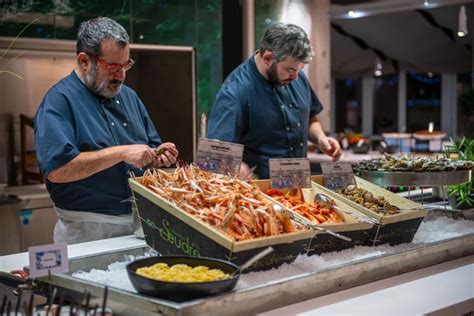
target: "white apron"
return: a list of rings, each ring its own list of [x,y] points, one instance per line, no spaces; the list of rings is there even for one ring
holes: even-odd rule
[[[133,234],[134,230],[132,215],[122,215],[116,216],[97,213],[65,210],[55,207],[55,210],[59,218],[55,226],[53,239],[55,243],[64,242],[71,244],[109,238]]]

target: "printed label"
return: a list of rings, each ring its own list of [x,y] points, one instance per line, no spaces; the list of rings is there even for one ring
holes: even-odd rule
[[[311,188],[310,165],[309,159],[305,158],[292,158],[290,159],[270,159],[269,162],[270,176],[272,188],[280,189],[287,188]]]
[[[238,175],[242,159],[244,147],[242,144],[231,143],[217,140],[213,140],[202,138],[199,139],[196,161],[196,163],[201,169],[216,173],[233,176]]]
[[[62,273],[67,272],[69,268],[69,264],[67,250],[67,243],[58,243],[56,244],[44,245],[40,246],[30,247],[28,249],[29,254],[30,272],[30,276],[34,278],[48,275],[48,271],[51,273]]]
[[[321,162],[321,168],[325,184],[325,188],[326,187],[331,190],[342,189],[346,187],[350,184],[356,185],[356,183],[351,164],[349,163],[343,163]]]

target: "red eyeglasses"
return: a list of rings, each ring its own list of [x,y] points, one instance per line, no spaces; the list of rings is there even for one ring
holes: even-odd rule
[[[131,58],[126,62],[122,64],[113,63],[109,63],[99,57],[95,57],[96,61],[104,65],[106,68],[109,74],[114,74],[118,72],[123,68],[126,71],[130,70],[136,62]]]

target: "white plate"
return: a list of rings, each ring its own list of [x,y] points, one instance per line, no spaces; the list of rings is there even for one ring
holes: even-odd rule
[[[446,133],[441,133],[425,134],[420,134],[414,133],[413,135],[415,139],[424,140],[434,140],[443,139],[446,135]]]
[[[387,138],[392,139],[404,139],[411,138],[412,134],[408,133],[383,133],[382,136],[387,139]]]

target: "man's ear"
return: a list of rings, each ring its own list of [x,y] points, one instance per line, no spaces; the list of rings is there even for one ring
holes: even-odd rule
[[[265,50],[261,56],[262,56],[262,60],[263,60],[265,65],[268,66],[270,66],[272,62],[273,55],[272,51],[266,50]]]
[[[91,60],[89,56],[86,53],[82,52],[78,54],[77,57],[78,64],[80,68],[83,72],[87,72],[90,69],[91,65]]]

